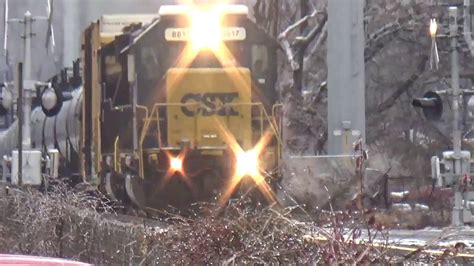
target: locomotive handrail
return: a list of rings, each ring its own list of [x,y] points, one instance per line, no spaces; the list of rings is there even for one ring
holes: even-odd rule
[[[148,115],[146,116],[144,125],[141,133],[139,147],[139,173],[141,177],[144,177],[144,167],[143,163],[144,159],[143,150],[143,143],[145,139],[147,133],[154,114],[156,111],[157,115],[157,118],[158,122],[157,122],[159,125],[159,108],[161,107],[174,106],[186,106],[199,105],[199,103],[155,103],[151,111],[149,117]],[[159,148],[161,148],[161,138],[159,141]],[[161,137],[161,132],[158,132],[159,136]]]
[[[117,154],[119,147],[119,138],[118,135],[114,143],[114,167],[116,172],[119,172],[121,167],[119,164],[120,164],[120,160],[116,158],[120,155],[117,155]],[[120,111],[133,108],[133,106],[131,105],[125,105],[113,107],[110,103],[111,109],[112,110],[118,110]],[[145,118],[146,120],[149,116],[148,106],[139,105],[136,105],[136,109],[140,109],[145,111]],[[142,147],[142,141],[140,144],[139,150],[139,154],[134,155],[136,156],[140,156],[140,160],[139,165],[140,163],[140,169],[142,169],[142,158],[140,155],[142,152],[141,145]]]
[[[228,107],[239,106],[241,106],[260,107],[260,111],[261,131],[261,135],[263,136],[263,116],[268,121],[271,127],[274,134],[277,138],[280,143],[282,143],[282,139],[280,138],[279,131],[274,124],[268,113],[264,107],[265,106],[261,103],[228,103],[223,105],[224,108]]]
[[[272,107],[272,117],[275,118],[277,111],[276,112],[277,108],[282,108],[283,106],[283,104],[279,103],[278,104],[274,104]],[[275,122],[276,124],[276,121]]]
[[[140,139],[140,146],[142,145],[144,140],[150,124],[152,120],[153,116],[154,113],[157,112],[159,113],[158,107],[177,106],[186,106],[199,105],[199,103],[155,103],[153,107],[149,117],[147,111],[147,115],[145,119],[145,123],[143,128],[142,131]]]
[[[151,112],[146,114],[145,124],[143,128],[140,140],[140,145],[142,145],[151,122],[153,117],[152,117],[155,112],[159,112],[157,109],[161,107],[169,107],[198,106],[202,104],[198,103],[156,103],[153,107]],[[269,122],[273,132],[279,141],[282,142],[282,140],[279,135],[279,131],[276,126],[274,121],[270,117],[264,107],[262,103],[228,103],[223,105],[223,107],[242,106],[251,106],[251,107],[255,106],[260,107],[261,115],[261,119],[263,122],[263,117]],[[150,114],[150,116],[147,115]]]
[[[279,131],[279,135],[281,139],[281,132],[283,132],[282,128],[282,117],[279,117],[279,119],[278,123],[276,119],[277,109],[281,108],[280,109],[284,108],[282,103],[277,103],[279,104],[274,104],[272,107],[272,117],[274,121],[275,125],[278,129]],[[282,144],[281,142],[279,146],[278,144],[278,158],[281,158],[282,150]]]
[[[110,109],[112,110],[120,110],[131,109],[134,107],[131,105],[123,105],[121,106],[117,106]],[[145,110],[145,117],[148,117],[148,107],[140,105],[136,105],[137,109],[140,109]]]
[[[149,129],[150,124],[153,119],[155,112],[157,117],[158,123],[158,134],[159,140],[158,144],[160,149],[162,148],[161,141],[161,129],[159,125],[159,117],[160,113],[159,108],[166,107],[172,107],[195,106],[199,107],[203,104],[195,102],[197,103],[155,103],[151,111],[147,114],[143,128],[140,136],[139,149],[139,153],[140,176],[144,176],[144,167],[143,163],[144,159],[143,154],[143,143],[145,139]],[[227,103],[222,106],[224,108],[239,106],[245,106],[256,107],[260,108],[260,116],[259,114],[261,136],[263,136],[264,132],[264,120],[267,120],[270,126],[273,133],[277,139],[279,148],[282,144],[282,140],[280,134],[280,132],[272,119],[267,112],[264,107],[262,103]],[[280,149],[278,149],[278,153],[280,156]],[[197,116],[195,119],[197,124]],[[272,112],[273,115],[273,109]]]

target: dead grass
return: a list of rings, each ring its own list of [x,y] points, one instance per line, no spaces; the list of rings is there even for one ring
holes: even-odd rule
[[[373,213],[341,212],[324,212],[317,224],[312,217],[306,215],[299,206],[281,209],[274,206],[258,206],[243,199],[237,201],[233,201],[223,208],[208,204],[199,205],[199,214],[192,216],[184,216],[177,214],[168,214],[162,218],[167,225],[166,230],[146,229],[132,241],[121,249],[138,247],[142,252],[138,259],[144,264],[161,264],[186,265],[221,264],[225,265],[244,264],[367,264],[371,263],[384,264],[402,262],[432,262],[438,259],[445,261],[448,257],[425,256],[421,252],[407,257],[392,252],[383,245],[373,245],[375,238],[384,238],[386,231]],[[62,253],[65,235],[64,225],[68,224],[68,228],[78,228],[80,221],[71,218],[71,209],[90,210],[94,217],[101,216],[97,213],[113,211],[97,197],[80,191],[72,191],[60,183],[58,186],[46,192],[42,192],[32,189],[10,189],[9,195],[1,194],[0,209],[4,214],[11,214],[0,219],[1,252],[6,252],[59,257],[63,257]],[[98,222],[93,224],[94,228],[79,236],[85,244],[100,238],[100,233],[127,235],[127,230],[115,230],[112,223]],[[103,253],[101,258],[85,257],[89,253],[83,253],[80,258],[87,261],[110,261],[117,253]]]
[[[21,189],[14,187],[2,187],[2,200],[0,203],[0,211],[5,215],[1,220],[4,231],[7,230],[9,242],[4,248],[2,252],[61,257],[61,241],[63,237],[63,229],[64,225],[73,222],[71,218],[73,210],[89,210],[94,211],[99,210],[107,212],[112,210],[101,198],[86,192],[72,190],[65,183],[59,182],[48,190],[43,192],[33,188],[26,187]],[[8,232],[15,232],[14,234]]]

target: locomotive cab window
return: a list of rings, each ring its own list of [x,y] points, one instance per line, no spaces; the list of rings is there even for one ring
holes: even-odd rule
[[[110,83],[115,82],[116,82],[122,73],[122,68],[120,64],[117,60],[115,55],[109,55],[105,56],[105,66],[106,82]]]
[[[114,73],[113,69],[115,64],[117,64],[115,57],[115,56],[108,55],[104,55],[102,61],[102,75],[101,84],[103,87],[104,93],[103,98],[106,99],[112,100],[117,81],[120,75],[121,74]]]
[[[103,71],[104,75],[102,81],[103,88],[105,93],[104,98],[110,101],[113,106],[128,104],[128,92],[123,92],[124,88],[127,86],[126,81],[123,76],[123,68],[119,59],[113,54],[107,54],[111,51],[104,51],[103,56]]]
[[[266,83],[268,70],[268,53],[267,49],[265,45],[255,44],[257,45],[252,45],[251,52],[251,56],[252,62],[251,67],[252,75],[255,81],[257,81],[259,85],[260,84],[264,85]]]
[[[153,48],[148,46],[145,46],[140,52],[140,60],[143,67],[142,71],[143,71],[144,78],[147,80],[154,80],[159,74],[159,63],[157,57],[157,55]]]

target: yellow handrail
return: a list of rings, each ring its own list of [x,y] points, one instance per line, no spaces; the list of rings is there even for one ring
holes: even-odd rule
[[[161,107],[176,106],[187,106],[198,105],[198,103],[187,103],[183,104],[179,103],[180,104],[168,103],[155,103],[148,117],[148,111],[146,116],[144,126],[141,133],[140,137],[139,146],[139,152],[140,154],[138,155],[139,161],[139,173],[142,178],[144,178],[144,167],[143,160],[144,162],[143,151],[143,143],[147,133],[155,112],[157,113],[157,118],[159,121],[159,108]],[[159,132],[160,137],[161,136],[161,132]]]
[[[140,154],[134,154],[135,157],[139,159],[139,165],[140,177],[143,178],[144,178],[144,173],[143,168],[144,168],[143,164],[143,160],[142,151],[143,151],[142,146],[142,142],[140,142],[138,149],[138,153]],[[148,107],[140,105],[136,105],[137,109],[140,109],[145,111],[145,124],[147,119],[149,118],[149,114]],[[115,110],[122,110],[134,108],[130,105],[124,105],[126,106],[122,106],[114,107]],[[118,137],[117,137],[115,145],[117,145],[118,139]],[[116,162],[114,162],[114,165],[116,165]]]
[[[130,105],[125,105],[123,106],[119,106],[115,107],[114,106],[112,110],[121,110],[130,109],[134,108]],[[140,109],[145,110],[145,117],[148,117],[148,107],[146,106],[140,105],[136,105],[137,109]]]
[[[282,142],[281,138],[283,137],[281,136],[282,130],[282,118],[280,115],[278,123],[277,121],[277,109],[281,109],[283,108],[283,104],[281,103],[277,103],[279,104],[274,104],[272,108],[272,116],[275,127],[277,127],[279,131],[280,142],[277,149],[278,149],[278,157],[281,158],[282,154]]]
[[[278,104],[274,104],[272,108],[272,116],[274,119],[275,120],[276,115],[277,111],[275,111],[279,108],[283,108],[283,104],[279,103]],[[278,123],[275,121],[273,122],[277,125]]]
[[[143,143],[150,126],[152,120],[155,115],[155,112],[158,122],[158,130],[161,131],[159,124],[160,113],[159,108],[164,107],[172,107],[195,106],[199,106],[201,103],[155,103],[150,113],[146,108],[146,116],[144,120],[144,125],[142,131],[140,135],[139,148],[139,163],[140,167],[139,171],[141,177],[144,177],[144,168]],[[261,135],[263,135],[264,126],[264,121],[267,120],[271,128],[273,135],[277,138],[278,146],[278,158],[280,158],[280,149],[282,142],[279,129],[278,129],[275,121],[269,116],[262,103],[227,103],[221,107],[226,108],[239,106],[243,106],[258,107],[260,110],[259,121],[260,119],[260,127]],[[161,132],[158,132],[160,140],[159,141],[161,149]],[[276,106],[273,106],[272,111],[273,116],[275,111]]]

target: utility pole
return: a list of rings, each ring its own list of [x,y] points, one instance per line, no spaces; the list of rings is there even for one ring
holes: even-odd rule
[[[83,11],[89,11],[89,1],[66,0],[61,2],[60,4],[62,7],[63,16],[62,17],[64,30],[63,31],[62,66],[70,66],[73,61],[79,56],[80,49],[79,45],[81,40],[78,36],[78,34],[82,20],[80,16]]]
[[[461,161],[456,159],[461,157],[461,131],[459,128],[460,119],[459,121],[459,107],[460,97],[461,93],[459,89],[459,60],[457,34],[458,36],[458,22],[457,24],[458,8],[456,7],[449,7],[449,16],[450,20],[449,25],[449,33],[451,40],[451,85],[453,92],[453,146],[454,156],[456,157],[455,168],[455,174],[460,174],[461,165]]]
[[[449,7],[449,36],[451,40],[451,75],[452,97],[453,119],[453,155],[454,163],[454,180],[460,180],[464,174],[461,168],[462,166],[461,162],[462,158],[461,149],[461,137],[462,133],[460,129],[460,103],[462,96],[459,86],[459,65],[458,42],[458,32],[459,28],[458,21],[458,7]],[[456,182],[455,199],[453,211],[452,224],[458,226],[464,224],[464,211],[465,205],[463,192],[461,192],[460,186],[461,186],[460,182]]]
[[[349,155],[353,153],[353,146],[361,137],[364,141],[366,137],[365,130],[365,74],[364,51],[365,44],[363,19],[363,15],[365,0],[330,0],[328,3],[328,54],[327,58],[328,66],[328,155]]]
[[[42,151],[32,149],[31,132],[31,115],[33,98],[36,97],[36,90],[37,86],[50,86],[50,84],[46,84],[33,80],[32,75],[32,52],[33,22],[40,20],[45,20],[49,23],[47,36],[46,49],[48,48],[51,40],[52,47],[54,47],[54,35],[52,25],[52,14],[53,10],[51,0],[47,0],[47,5],[48,17],[33,17],[31,13],[27,11],[22,18],[18,18],[8,19],[8,0],[5,0],[4,5],[5,14],[4,19],[4,46],[5,52],[7,52],[8,36],[8,24],[12,22],[23,24],[23,62],[18,64],[18,69],[16,86],[12,86],[12,84],[6,83],[4,89],[11,92],[13,87],[16,87],[14,91],[17,97],[17,110],[18,120],[17,124],[18,136],[18,145],[17,150],[13,150],[11,159],[12,164],[11,175],[12,182],[21,185],[40,185],[42,182],[41,168],[42,162]]]
[[[459,159],[461,152],[461,137],[462,133],[460,129],[460,109],[459,105],[461,100],[461,92],[459,86],[459,58],[457,44],[458,46],[458,22],[457,24],[458,8],[456,7],[450,7],[449,9],[450,23],[449,28],[450,32],[451,44],[451,84],[453,92],[453,98],[452,102],[453,108],[453,145],[454,155]],[[458,159],[456,162],[456,169],[460,169],[460,162]]]
[[[23,152],[23,127],[21,126],[23,123],[23,112],[22,108],[17,107],[18,130],[18,154],[21,155]],[[23,90],[21,89],[23,86],[23,63],[19,63],[18,66],[18,82],[17,80],[18,88],[18,95],[17,104],[20,106],[24,105],[23,104]],[[18,156],[18,184],[20,187],[23,183],[23,173],[22,169],[23,163],[23,156]]]
[[[19,126],[23,128],[22,145],[23,149],[31,149],[31,131],[30,126],[31,122],[31,112],[32,98],[35,93],[35,85],[31,78],[32,65],[31,60],[31,50],[32,28],[33,19],[30,12],[28,10],[24,16],[24,37],[23,35],[24,43],[24,55],[23,62],[24,60],[23,75],[23,88],[18,88],[19,90],[23,90],[23,106],[17,108],[22,108],[23,112],[23,124]]]
[[[23,123],[18,126],[23,127],[22,147],[27,150],[31,150],[31,130],[30,126],[31,122],[31,117],[32,101],[36,94],[36,82],[32,78],[32,52],[33,22],[37,20],[44,20],[48,21],[48,32],[46,46],[50,45],[49,40],[52,40],[52,45],[54,48],[54,34],[52,26],[52,16],[53,8],[50,0],[47,1],[47,10],[48,12],[47,17],[33,17],[30,11],[26,11],[22,19],[8,19],[8,0],[5,0],[4,42],[5,53],[7,51],[8,37],[8,23],[15,22],[23,24],[23,58],[22,77],[23,86],[19,87],[16,93],[19,93],[21,89],[23,93],[22,105],[16,107],[22,109],[23,115]]]
[[[452,226],[460,226],[472,222],[474,218],[471,206],[474,199],[474,191],[469,190],[472,186],[471,177],[471,152],[467,150],[462,150],[461,105],[465,105],[463,112],[472,111],[472,100],[474,92],[471,88],[461,90],[459,82],[460,78],[459,67],[459,53],[458,49],[459,39],[461,36],[459,26],[459,11],[458,7],[452,6],[448,8],[449,20],[449,35],[439,35],[450,38],[451,74],[451,89],[444,91],[427,92],[423,98],[416,98],[412,103],[415,107],[419,107],[423,108],[423,112],[428,120],[439,120],[443,111],[441,94],[445,94],[451,97],[452,117],[452,138],[453,146],[451,151],[444,151],[441,158],[435,156],[431,158],[432,177],[440,187],[451,187],[454,192],[454,206],[452,212]],[[432,33],[432,38],[436,38],[436,33],[434,29]],[[469,101],[465,101],[465,97],[469,97]]]

